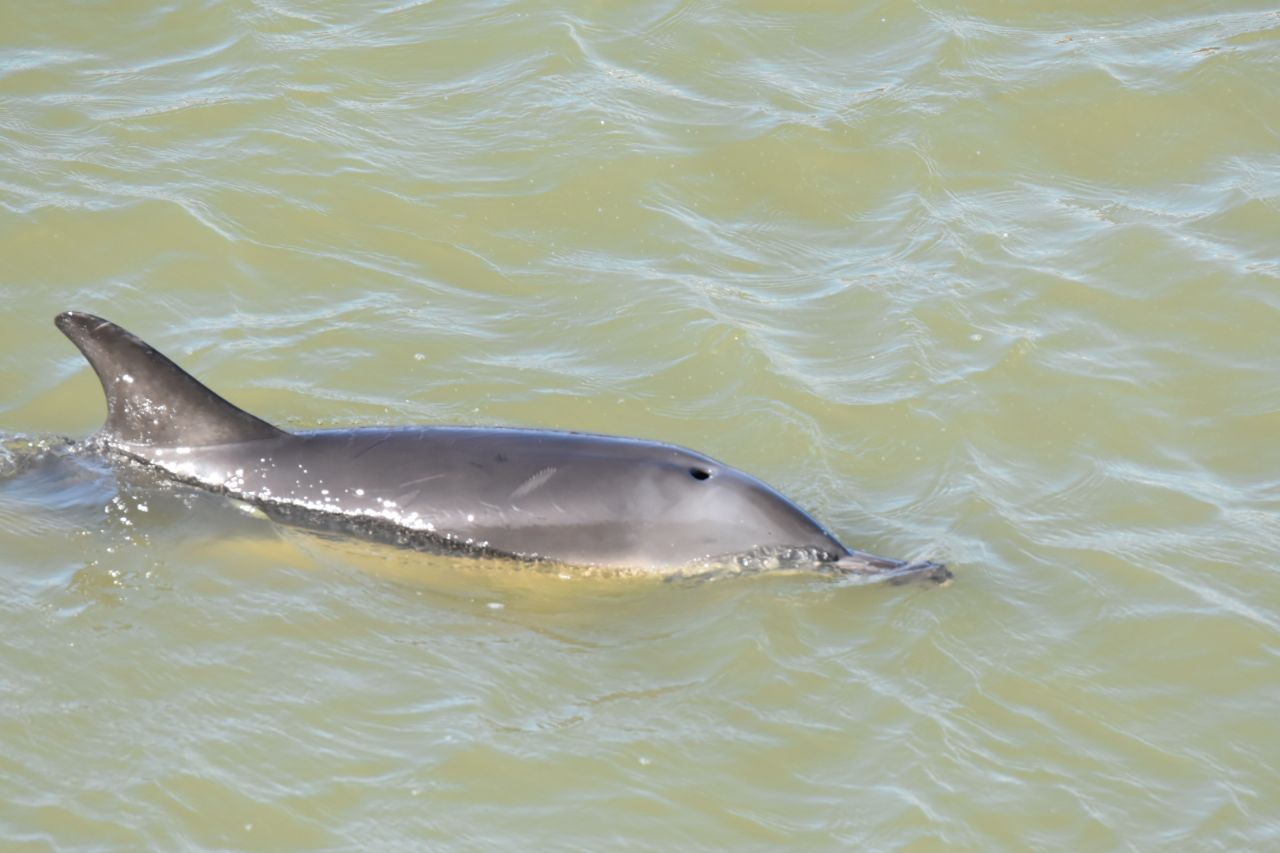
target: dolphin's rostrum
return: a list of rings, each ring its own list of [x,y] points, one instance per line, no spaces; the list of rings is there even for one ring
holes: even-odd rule
[[[638,439],[559,431],[507,428],[416,427],[286,432],[228,403],[136,336],[109,321],[81,312],[65,312],[54,321],[93,365],[106,395],[108,416],[100,437],[108,449],[156,467],[176,479],[250,502],[278,521],[421,549],[628,570],[676,572],[719,566],[763,567],[774,565],[817,568],[884,579],[924,577],[943,582],[951,574],[936,563],[906,563],[848,549],[808,515],[761,481],[686,448]]]

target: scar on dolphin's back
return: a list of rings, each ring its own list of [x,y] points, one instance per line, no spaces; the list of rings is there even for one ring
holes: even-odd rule
[[[547,466],[537,472],[526,480],[511,493],[510,498],[516,499],[527,495],[547,482],[555,474],[557,469],[553,466]]]

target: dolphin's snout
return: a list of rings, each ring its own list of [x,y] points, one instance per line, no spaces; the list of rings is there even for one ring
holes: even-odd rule
[[[889,579],[891,583],[898,585],[915,582],[936,584],[941,586],[949,584],[955,577],[945,564],[928,561],[923,561],[907,565],[897,572]]]
[[[860,551],[855,551],[841,557],[834,563],[834,567],[843,574],[860,577],[866,583],[885,581],[898,585],[914,582],[935,583],[939,585],[945,585],[953,579],[953,573],[943,564],[930,561],[911,562],[887,558]]]

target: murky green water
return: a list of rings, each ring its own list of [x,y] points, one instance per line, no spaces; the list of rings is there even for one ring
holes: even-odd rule
[[[1280,98],[1280,16],[1273,4],[929,3],[340,3],[5,4],[0,13],[0,845],[7,849],[759,847],[897,849],[1270,849],[1280,845]],[[125,323],[244,407],[286,426],[452,423],[515,424],[630,434],[690,445],[769,480],[853,544],[886,554],[948,560],[958,579],[948,588],[846,588],[812,577],[761,576],[698,584],[548,575],[416,556],[279,529],[224,502],[61,448],[57,437],[90,434],[104,413],[95,378],[49,321],[71,307]]]

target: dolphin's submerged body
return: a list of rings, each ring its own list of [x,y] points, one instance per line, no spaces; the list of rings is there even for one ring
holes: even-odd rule
[[[815,568],[879,579],[951,578],[944,566],[885,559],[846,548],[817,522],[764,483],[698,453],[672,445],[619,437],[532,429],[421,427],[285,432],[223,400],[142,340],[109,321],[80,312],[65,312],[55,322],[83,353],[101,380],[109,414],[99,438],[109,450],[153,466],[180,480],[248,502],[280,522],[436,552],[450,552],[603,568],[674,573],[725,566]]]

